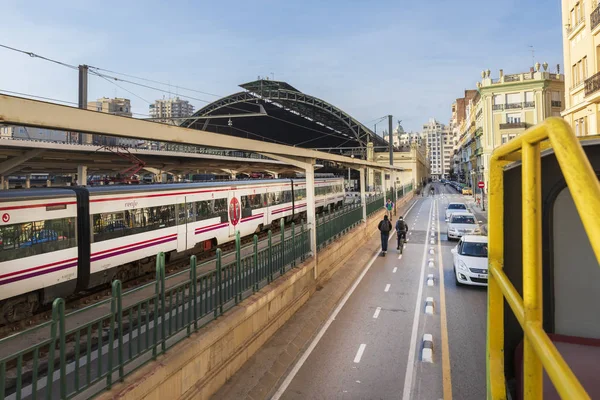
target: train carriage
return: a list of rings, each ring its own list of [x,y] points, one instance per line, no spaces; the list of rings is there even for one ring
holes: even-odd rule
[[[232,241],[237,231],[244,237],[280,223],[282,219],[289,221],[300,218],[306,211],[306,182],[302,179],[279,179],[175,184],[161,184],[145,186],[110,186],[20,190],[0,192],[0,234],[2,238],[0,257],[0,284],[8,287],[0,292],[0,324],[20,319],[32,313],[38,305],[110,282],[116,278],[125,280],[153,271],[155,254],[165,252],[168,256],[184,256]],[[344,198],[343,179],[315,179],[315,199],[317,211],[342,206]]]

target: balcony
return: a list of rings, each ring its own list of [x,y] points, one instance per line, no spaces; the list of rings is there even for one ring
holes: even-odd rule
[[[504,81],[505,83],[508,82],[520,81],[520,74],[516,74],[512,75],[505,75],[504,77]]]
[[[480,147],[476,149],[475,152],[475,156],[479,156],[483,153],[483,149]]]
[[[523,104],[521,103],[509,103],[505,105],[505,109],[519,109],[523,108]]]
[[[482,136],[483,132],[483,129],[480,127],[476,129],[474,133],[475,137],[479,137]]]
[[[567,35],[569,35],[573,32],[577,30],[584,22],[584,18],[579,19],[574,25],[568,25],[566,29]]]
[[[558,100],[559,101],[555,100],[552,100],[551,102],[551,106],[554,107],[561,107],[562,105],[562,101]]]
[[[589,78],[585,80],[585,95],[586,97],[591,94],[599,90],[600,90],[600,72],[595,74]]]
[[[504,110],[504,104],[495,104],[492,106],[493,110],[494,111],[500,111]]]
[[[515,123],[502,123],[498,126],[501,130],[506,129],[516,129],[520,128],[524,129],[528,127],[528,124],[523,122],[519,122]]]
[[[523,103],[523,108],[534,108],[535,106],[535,102],[533,101],[528,101]]]
[[[593,30],[596,26],[600,24],[600,6],[597,6],[594,11],[590,14],[590,18],[591,30]]]

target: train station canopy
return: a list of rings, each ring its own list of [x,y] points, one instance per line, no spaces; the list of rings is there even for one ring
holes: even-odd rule
[[[386,146],[387,142],[364,125],[342,110],[316,97],[303,93],[286,82],[262,79],[240,85],[244,90],[219,99],[198,110],[193,116],[182,121],[180,126],[240,137],[325,151],[342,153],[342,149],[365,148],[368,142],[373,142],[374,146]]]

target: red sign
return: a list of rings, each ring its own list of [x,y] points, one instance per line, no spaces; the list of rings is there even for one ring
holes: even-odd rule
[[[478,187],[480,188],[484,188],[484,186],[485,186],[483,181],[479,181],[478,183]]]
[[[229,217],[231,224],[235,226],[239,223],[241,216],[241,205],[239,201],[236,197],[233,197],[230,202],[229,207]]]
[[[2,220],[4,223],[8,223],[10,220],[10,215],[8,213],[4,213],[2,216]]]

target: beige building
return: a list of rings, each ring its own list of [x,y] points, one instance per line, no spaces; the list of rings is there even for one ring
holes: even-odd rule
[[[600,9],[596,1],[572,0],[562,0],[563,40],[563,49],[565,73],[565,86],[568,91],[565,97],[565,108],[562,115],[578,136],[593,135],[599,134],[598,118],[600,111],[600,52]]]
[[[173,98],[158,100],[149,106],[149,111],[152,118],[161,122],[178,124],[183,121],[177,119],[179,119],[191,116],[194,111],[194,107],[187,100],[182,100],[178,97]]]
[[[450,165],[454,143],[454,139],[451,128],[439,122],[432,117],[427,123],[423,125],[422,138],[426,141],[427,151],[426,156],[430,163],[429,167],[432,178],[440,179],[448,176],[451,170]]]
[[[90,110],[128,117],[132,117],[131,106],[129,99],[119,98],[108,98],[104,97],[92,102],[88,102],[88,110]]]
[[[538,62],[530,72],[505,75],[501,69],[497,79],[490,78],[490,70],[482,72],[482,81],[477,83],[480,99],[474,98],[471,103],[467,122],[466,139],[463,144],[475,143],[472,147],[481,159],[479,165],[471,154],[467,155],[471,164],[470,168],[482,168],[484,172],[484,181],[488,181],[489,159],[492,151],[497,147],[516,137],[528,128],[551,116],[559,116],[564,108],[564,75],[548,72],[546,63],[542,66]],[[476,129],[480,123],[481,130]]]
[[[425,148],[424,143],[420,145],[414,142],[409,145],[401,147],[401,151],[394,151],[394,165],[403,167],[406,171],[396,172],[396,183],[398,186],[413,183],[417,185],[427,179],[429,175],[429,166],[425,154]],[[389,165],[389,152],[374,152],[373,143],[367,144],[367,160],[376,162],[385,165]],[[381,186],[381,174],[371,169],[368,169],[367,180],[367,187],[373,190]],[[389,178],[386,183],[386,187],[390,186]]]

